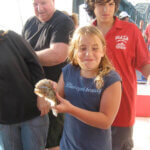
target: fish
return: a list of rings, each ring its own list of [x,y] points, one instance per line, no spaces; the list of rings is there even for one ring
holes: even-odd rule
[[[54,107],[55,106],[59,104],[59,102],[57,98],[56,99],[56,94],[51,82],[51,80],[47,79],[43,79],[39,81],[35,84],[34,93],[40,97],[44,97],[46,101],[47,100],[50,104],[50,105]],[[57,113],[56,109],[52,108],[53,115],[57,117]]]

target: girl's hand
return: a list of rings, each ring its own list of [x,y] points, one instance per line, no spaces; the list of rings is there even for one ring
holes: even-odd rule
[[[51,83],[55,91],[56,91],[57,87],[57,82],[50,80]]]
[[[67,100],[61,97],[60,97],[58,93],[56,93],[56,96],[57,98],[60,102],[61,103],[56,106],[52,108],[56,109],[58,113],[69,113],[71,109],[72,104]]]

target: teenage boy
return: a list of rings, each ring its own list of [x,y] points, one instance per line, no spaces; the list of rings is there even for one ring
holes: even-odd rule
[[[121,0],[86,0],[87,4],[86,9],[90,16],[95,18],[93,25],[97,26],[101,30],[105,37],[107,43],[107,47],[106,51],[109,58],[121,76],[122,80],[123,90],[121,103],[119,111],[115,120],[112,127],[112,142],[113,150],[131,150],[133,146],[133,142],[132,138],[133,132],[133,127],[135,119],[135,103],[137,90],[136,73],[136,69],[142,72],[144,76],[150,79],[150,58],[148,52],[147,47],[143,38],[140,30],[132,23],[122,21],[115,17],[115,12],[117,11],[120,1]]]

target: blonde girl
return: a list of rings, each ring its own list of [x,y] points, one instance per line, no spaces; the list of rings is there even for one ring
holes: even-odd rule
[[[104,38],[102,34],[96,27],[92,26],[86,26],[77,29],[74,34],[70,44],[70,48],[69,57],[70,64],[69,64],[63,68],[61,76],[57,86],[57,90],[58,92],[57,97],[61,103],[54,108],[60,113],[65,113],[65,120],[63,133],[60,144],[60,150],[111,150],[111,132],[110,127],[115,117],[118,110],[120,104],[121,94],[121,81],[120,77],[113,68],[107,57],[105,52],[106,48],[106,44]]]

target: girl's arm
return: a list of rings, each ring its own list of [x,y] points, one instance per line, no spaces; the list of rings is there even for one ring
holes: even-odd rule
[[[57,98],[60,100],[60,104],[56,106],[57,111],[60,113],[68,113],[77,118],[81,121],[91,126],[103,129],[108,129],[111,125],[113,122],[118,111],[121,99],[121,95],[122,91],[121,86],[121,82],[119,81],[117,82],[116,82],[107,88],[105,90],[102,95],[101,100],[100,106],[99,108],[99,112],[94,112],[79,108],[73,105],[68,101],[64,99],[57,94]],[[64,87],[63,76],[62,74],[58,83],[58,91],[60,94],[60,95],[64,97]]]
[[[58,92],[60,96],[64,98],[64,85],[63,74],[61,73],[57,86],[57,92]]]

